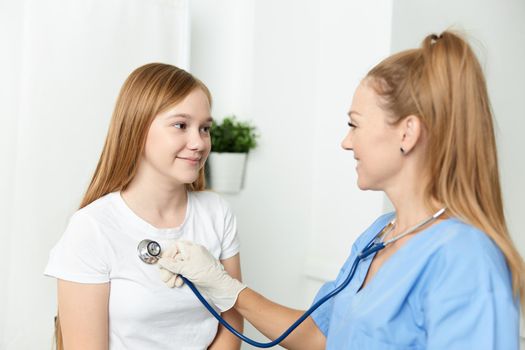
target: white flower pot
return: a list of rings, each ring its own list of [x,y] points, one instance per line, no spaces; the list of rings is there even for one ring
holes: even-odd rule
[[[247,156],[247,153],[221,153],[211,152],[208,159],[210,186],[212,190],[224,193],[236,193],[240,191],[242,187]]]

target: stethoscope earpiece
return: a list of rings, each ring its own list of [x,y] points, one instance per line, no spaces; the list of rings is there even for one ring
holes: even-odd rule
[[[161,253],[161,248],[159,243],[155,241],[147,239],[142,240],[137,247],[138,254],[140,259],[144,262],[148,264],[155,264],[160,257]]]

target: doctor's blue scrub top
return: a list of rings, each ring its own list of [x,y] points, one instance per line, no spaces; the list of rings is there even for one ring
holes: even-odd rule
[[[490,349],[519,350],[519,314],[518,299],[512,294],[511,275],[503,254],[491,239],[481,231],[457,219],[451,218],[439,222],[415,235],[387,260],[363,289],[359,290],[363,283],[372,260],[373,254],[360,262],[351,283],[335,297],[329,300],[312,314],[312,318],[326,337],[326,349],[337,350],[349,349],[356,350],[377,349],[384,350],[405,349],[474,350]],[[394,216],[394,212],[382,216],[357,239],[348,258],[335,281],[324,284],[315,298],[315,302],[342,283],[346,277],[356,256]]]

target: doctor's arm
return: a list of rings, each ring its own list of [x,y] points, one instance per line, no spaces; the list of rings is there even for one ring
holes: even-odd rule
[[[273,302],[249,288],[245,288],[239,295],[234,307],[244,317],[256,328],[271,340],[276,339],[305,312],[302,310],[297,310],[286,307]],[[310,316],[305,321],[294,330],[280,345],[288,349],[320,350],[325,348],[325,344],[326,338]]]
[[[229,310],[233,307],[237,311],[261,332],[271,339],[277,338],[302,315],[303,311],[296,310],[282,306],[267,299],[244,285],[239,281],[228,274],[221,265],[208,251],[205,247],[189,242],[179,241],[171,248],[165,256],[159,260],[159,264],[162,268],[175,274],[181,274],[190,280],[210,297],[216,306],[222,310]],[[310,317],[283,341],[282,345],[289,349],[325,349],[325,337]],[[165,276],[164,280],[168,283],[171,277]]]
[[[241,341],[236,336],[231,333],[223,326],[219,324],[218,331],[213,343],[210,345],[209,350],[229,350],[240,349]],[[221,263],[224,267],[225,271],[227,271],[229,275],[242,282],[239,253],[234,256],[227,259],[221,260]],[[238,331],[242,333],[243,331],[243,318],[235,309],[231,309],[220,314],[224,319]]]
[[[85,350],[95,349],[100,350],[109,349],[108,323],[109,283],[95,284],[88,284],[72,282],[58,279],[58,306],[62,335],[65,349],[70,350],[80,349]]]

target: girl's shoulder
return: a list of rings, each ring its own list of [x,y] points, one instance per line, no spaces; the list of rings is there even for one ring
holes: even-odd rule
[[[201,201],[212,201],[210,202],[218,201],[222,200],[222,198],[218,193],[208,190],[204,190],[200,191],[190,191],[188,192],[190,196]]]
[[[116,216],[122,215],[123,207],[124,203],[119,192],[111,192],[97,199],[84,207],[79,209],[71,215],[70,221],[75,222],[87,222],[89,221],[98,223],[103,222],[109,222],[114,221]]]
[[[188,192],[191,200],[193,206],[194,205],[198,208],[202,208],[206,210],[214,210],[229,211],[229,206],[225,200],[218,194],[214,192],[210,191],[191,191],[193,192]]]

